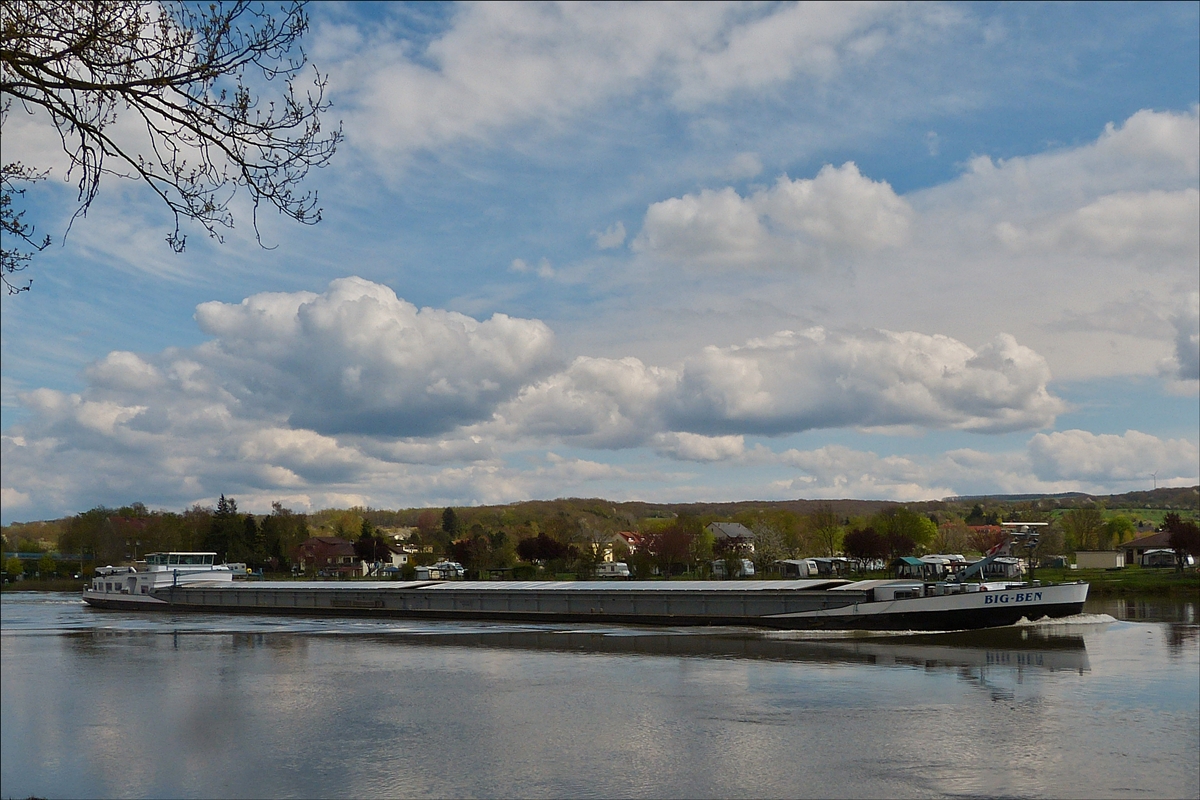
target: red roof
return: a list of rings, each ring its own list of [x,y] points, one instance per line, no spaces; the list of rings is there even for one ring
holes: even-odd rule
[[[1170,548],[1169,541],[1171,535],[1169,531],[1161,531],[1128,541],[1117,546],[1122,549],[1137,549]]]

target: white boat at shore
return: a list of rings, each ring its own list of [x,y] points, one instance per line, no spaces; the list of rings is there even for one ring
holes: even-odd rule
[[[216,563],[217,554],[213,552],[170,552],[147,554],[145,561],[137,562],[132,566],[107,566],[97,568],[91,584],[83,590],[83,598],[89,605],[111,608],[142,608],[155,605],[167,605],[166,601],[156,596],[156,591],[173,586],[218,585],[231,583],[234,572],[228,565]]]

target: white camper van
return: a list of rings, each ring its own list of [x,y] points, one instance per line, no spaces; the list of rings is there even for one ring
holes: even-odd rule
[[[596,567],[595,576],[598,578],[627,578],[631,577],[631,572],[628,566],[625,562],[606,562],[600,564]]]

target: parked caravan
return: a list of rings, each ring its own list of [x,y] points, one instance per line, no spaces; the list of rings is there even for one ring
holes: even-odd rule
[[[774,562],[780,572],[782,578],[786,579],[805,578],[816,578],[819,574],[819,567],[817,561],[813,559],[785,559]]]
[[[740,565],[735,573],[732,577],[753,577],[755,574],[755,568],[753,562],[749,559],[740,559]],[[726,565],[726,561],[722,559],[712,561],[712,574],[714,578],[724,578],[728,577],[728,571]]]
[[[1140,562],[1143,567],[1157,568],[1168,567],[1174,568],[1177,564],[1177,557],[1175,551],[1171,549],[1152,549],[1144,552],[1141,557]],[[1186,555],[1184,561],[1184,566],[1187,567],[1193,566],[1195,562],[1191,555]]]
[[[597,565],[595,573],[595,577],[600,578],[631,578],[631,572],[628,566],[625,562],[607,562]]]
[[[465,578],[465,568],[458,562],[441,561],[429,566],[416,566],[416,580],[453,580]]]

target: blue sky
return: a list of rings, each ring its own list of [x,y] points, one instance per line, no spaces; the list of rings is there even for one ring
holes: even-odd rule
[[[38,519],[137,500],[173,509],[231,494],[246,508],[476,504],[573,495],[665,501],[854,497],[910,500],[986,492],[1121,491],[1200,481],[1198,196],[1200,21],[1196,4],[1070,5],[462,5],[316,4],[306,44],[313,61],[331,76],[332,117],[342,120],[347,139],[329,167],[309,177],[325,209],[318,227],[267,218],[259,248],[244,215],[222,245],[191,229],[186,253],[168,250],[169,219],[140,186],[113,178],[64,240],[73,196],[42,119],[9,115],[4,150],[53,170],[28,198],[29,217],[57,240],[32,266],[33,291],[3,299],[3,521]]]

